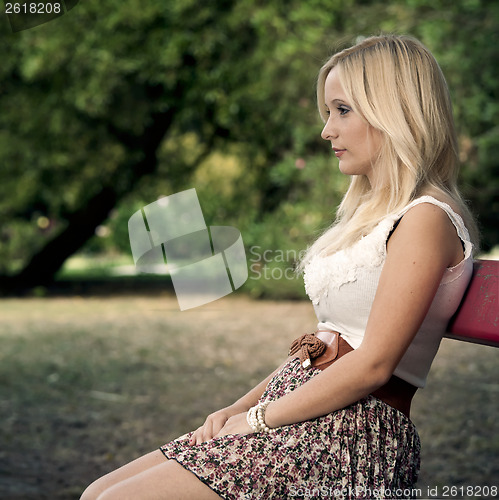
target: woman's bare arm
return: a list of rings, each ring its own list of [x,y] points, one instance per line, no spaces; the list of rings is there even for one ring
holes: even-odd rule
[[[360,347],[344,356],[296,390],[271,403],[266,410],[267,426],[276,427],[315,418],[344,407],[366,396],[387,382],[416,334],[431,304],[446,268],[462,260],[462,248],[454,227],[445,212],[431,204],[421,204],[408,211],[391,238],[385,262],[367,325],[364,339]]]

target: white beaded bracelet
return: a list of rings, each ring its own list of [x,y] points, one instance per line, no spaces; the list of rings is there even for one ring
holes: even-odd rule
[[[271,403],[270,402],[261,403],[249,409],[246,417],[248,425],[252,428],[253,432],[261,432],[270,433],[276,430],[272,429],[267,426],[265,420],[265,413],[267,406]]]

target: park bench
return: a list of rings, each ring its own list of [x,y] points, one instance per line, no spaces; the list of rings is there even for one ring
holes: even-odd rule
[[[445,338],[454,339],[484,345],[499,347],[499,261],[487,260],[475,260],[472,278],[458,310],[449,323]]]

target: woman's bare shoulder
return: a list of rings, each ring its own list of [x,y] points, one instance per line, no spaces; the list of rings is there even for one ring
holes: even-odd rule
[[[447,194],[446,193],[429,190],[422,195],[425,196],[429,196],[440,202],[447,204],[454,212],[462,217],[461,208],[454,198]]]
[[[405,246],[409,248],[414,245],[421,246],[430,246],[436,252],[445,254],[448,261],[448,268],[460,262],[463,257],[463,251],[461,243],[455,227],[445,210],[434,204],[424,202],[414,206],[406,212],[388,243],[387,250],[389,252],[391,246],[395,244]],[[454,210],[451,205],[442,199],[437,200],[449,205]]]

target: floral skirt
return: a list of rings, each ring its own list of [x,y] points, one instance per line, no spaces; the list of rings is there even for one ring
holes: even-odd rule
[[[378,399],[369,396],[345,408],[312,420],[283,427],[270,434],[262,433],[223,436],[199,445],[189,446],[189,434],[160,447],[166,458],[176,460],[224,499],[254,499],[331,498],[340,499],[409,498],[419,472],[420,454],[419,436],[412,422],[405,415]],[[297,388],[319,372],[316,368],[303,369],[297,359],[289,360],[269,383],[260,401],[274,400]]]

